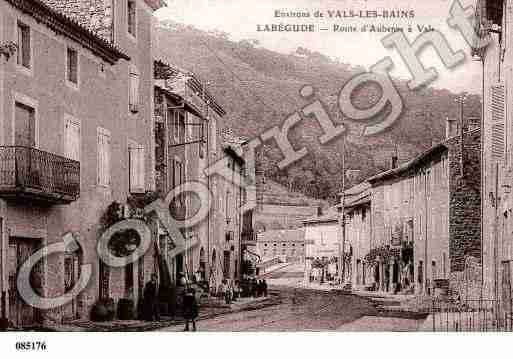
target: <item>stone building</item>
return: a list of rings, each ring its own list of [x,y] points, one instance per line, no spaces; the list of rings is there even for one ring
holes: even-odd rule
[[[256,253],[260,256],[262,261],[279,257],[282,262],[297,263],[303,263],[305,255],[305,231],[302,229],[296,229],[292,230],[272,230],[261,233],[257,235]]]
[[[212,196],[208,203],[203,203],[193,196],[183,196],[172,211],[175,217],[190,218],[202,206],[210,205],[210,211],[205,219],[183,230],[188,243],[187,250],[182,253],[168,252],[167,259],[171,274],[171,279],[174,283],[180,272],[190,278],[194,275],[215,289],[224,278],[234,280],[240,277],[242,257],[241,237],[243,231],[251,232],[252,222],[243,228],[243,213],[241,209],[245,200],[245,190],[237,183],[236,176],[246,177],[246,164],[242,147],[244,142],[228,135],[222,121],[225,111],[197,76],[159,60],[155,62],[156,120],[157,145],[156,150],[156,175],[157,189],[162,193],[166,193],[186,183],[198,182],[208,188]]]
[[[100,298],[132,298],[136,303],[144,284],[155,271],[155,255],[153,246],[138,262],[122,268],[108,268],[98,257],[96,246],[103,231],[102,220],[114,203],[125,204],[131,195],[154,189],[153,143],[153,104],[152,13],[165,4],[158,0],[103,1],[95,0],[68,1],[64,0],[1,0],[0,5],[0,44],[2,51],[0,58],[0,200],[2,317],[7,316],[12,325],[23,327],[66,319],[87,318],[94,303]],[[63,238],[80,239],[81,248],[65,250],[43,258],[31,276],[31,286],[44,297],[59,297],[76,285],[83,265],[90,265],[92,275],[85,290],[64,305],[47,310],[28,305],[21,299],[16,284],[19,265],[40,248],[64,243]],[[5,49],[17,50],[8,55]]]
[[[371,194],[370,190],[371,186],[368,182],[364,182],[345,191],[345,240],[349,248],[345,250],[350,256],[346,259],[348,271],[347,272],[346,281],[351,283],[354,288],[364,288],[373,282],[373,275],[372,268],[366,258],[372,248],[371,211]]]
[[[480,131],[478,125],[469,120],[462,133],[450,120],[447,127],[447,139],[399,167],[395,158],[392,169],[367,179],[368,185],[362,184],[359,191],[354,189],[348,190],[359,194],[346,197],[346,237],[353,247],[352,264],[356,274],[353,278],[353,284],[373,285],[374,289],[385,291],[395,291],[399,289],[409,292],[413,290],[419,294],[433,294],[435,288],[450,289],[454,295],[474,295],[479,284],[476,278],[468,275],[474,272],[475,263],[480,263],[480,208],[481,204],[480,187]]]
[[[512,65],[513,55],[511,29],[513,21],[512,4],[510,0],[479,0],[476,5],[477,24],[476,29],[481,38],[489,40],[486,46],[476,47],[473,52],[474,56],[480,58],[483,66],[483,86],[482,157],[483,161],[482,186],[483,199],[482,204],[482,264],[483,262],[482,275],[483,286],[481,295],[485,299],[499,301],[504,310],[511,312],[513,245],[512,235],[513,227],[513,199],[511,191],[513,183],[513,150],[511,138],[513,131],[513,114],[509,105],[513,100],[513,80]]]
[[[334,279],[340,275],[342,269],[339,265],[342,251],[341,232],[341,228],[339,220],[339,209],[336,207],[331,207],[325,213],[319,208],[317,215],[304,220],[303,222],[305,229],[305,281],[314,281],[312,280],[323,281],[329,279]],[[348,241],[346,244],[346,253],[350,253],[350,245]],[[346,269],[349,270],[350,266]]]

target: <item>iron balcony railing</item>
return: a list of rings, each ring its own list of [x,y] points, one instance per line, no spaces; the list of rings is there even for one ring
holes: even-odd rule
[[[16,146],[0,146],[0,197],[18,198],[23,197],[61,204],[71,203],[79,198],[80,192],[80,162],[30,147]]]

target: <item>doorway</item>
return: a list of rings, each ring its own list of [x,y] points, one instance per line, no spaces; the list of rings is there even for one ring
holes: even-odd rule
[[[82,263],[83,258],[81,250],[77,249],[76,251],[68,252],[64,253],[64,285],[65,293],[70,292],[75,286],[78,282],[80,278],[80,270]],[[81,299],[82,297],[80,293],[77,297],[74,296],[71,302],[65,309],[63,315],[64,319],[70,319],[72,320],[80,318],[81,306]]]
[[[41,243],[40,241],[32,238],[11,237],[9,240],[8,263],[9,283],[9,320],[13,323],[15,327],[30,327],[41,323],[41,316],[39,310],[24,302],[17,289],[17,278],[21,267],[29,258],[33,254],[38,250]],[[30,284],[34,291],[39,295],[43,295],[44,269],[43,261],[39,261],[33,268],[30,277]]]
[[[223,276],[225,279],[229,279],[230,277],[230,270],[231,258],[230,251],[224,251],[224,257],[223,272]]]

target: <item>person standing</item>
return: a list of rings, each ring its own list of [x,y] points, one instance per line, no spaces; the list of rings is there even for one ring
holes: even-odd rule
[[[251,296],[255,298],[257,297],[258,291],[258,283],[256,278],[253,278],[252,281],[252,292]]]
[[[144,319],[147,321],[160,320],[159,309],[159,303],[157,281],[157,275],[153,274],[150,281],[146,285],[144,291],[143,301],[144,313]]]
[[[199,307],[196,298],[196,294],[194,289],[189,287],[185,291],[183,302],[185,325],[184,331],[189,331],[189,325],[192,321],[192,331],[196,331],[196,319],[199,313]]]
[[[268,295],[268,286],[266,281],[264,278],[263,283],[263,293],[264,297],[267,297]]]

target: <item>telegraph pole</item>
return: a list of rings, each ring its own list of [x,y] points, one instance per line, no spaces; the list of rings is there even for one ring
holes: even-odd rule
[[[345,149],[346,141],[345,136],[343,136],[342,157],[342,187],[341,206],[341,210],[339,213],[339,225],[341,229],[341,242],[339,246],[339,254],[340,266],[339,270],[341,270],[340,276],[341,280],[341,284],[343,284],[345,279],[345,243],[346,239],[345,228]]]

